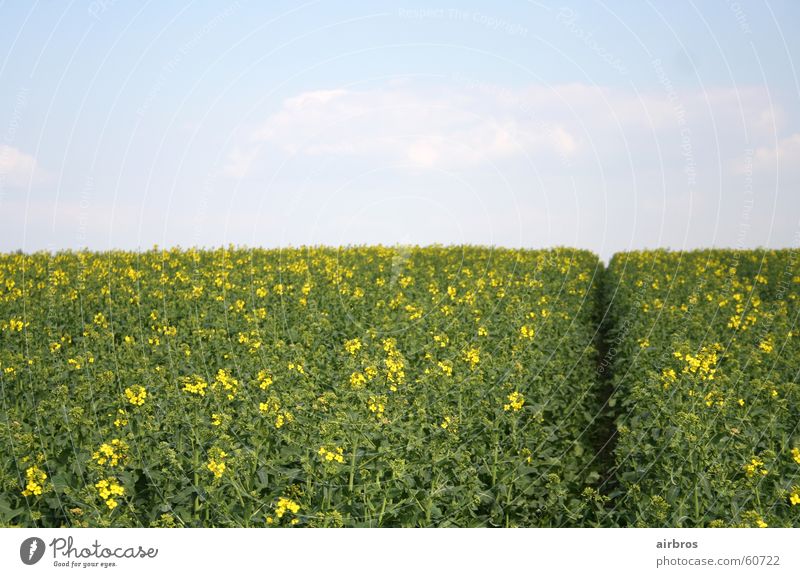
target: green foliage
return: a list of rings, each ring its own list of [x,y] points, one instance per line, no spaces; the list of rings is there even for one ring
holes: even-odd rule
[[[537,251],[460,247],[359,247],[342,249],[170,251],[0,255],[0,452],[0,526],[316,526],[800,526],[800,302],[800,264],[794,251],[629,252],[614,256],[607,270],[589,252],[566,249]]]
[[[28,526],[556,526],[594,524],[605,518],[606,498],[595,489],[600,478],[589,433],[598,408],[595,338],[596,278],[603,268],[593,254],[574,250],[527,251],[474,248],[375,248],[332,249],[172,251],[0,255],[0,452],[0,524]]]
[[[610,307],[609,357],[618,414],[618,441],[616,446],[617,488],[612,494],[617,522],[628,526],[800,526],[800,389],[798,382],[800,367],[800,262],[796,251],[752,251],[706,250],[687,253],[656,251],[617,254],[610,263],[604,285]]]

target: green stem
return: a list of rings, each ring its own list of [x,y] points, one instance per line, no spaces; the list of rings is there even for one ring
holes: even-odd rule
[[[353,447],[351,462],[350,466],[349,481],[348,488],[351,495],[352,495],[354,486],[355,465],[356,461],[356,455],[358,447],[357,442]],[[352,503],[352,496],[351,500]]]
[[[192,443],[193,459],[192,457],[193,468],[193,481],[195,493],[193,508],[193,517],[197,519],[200,508],[200,503],[198,489],[200,480],[199,473],[200,468],[198,447],[195,441],[193,439]]]
[[[506,519],[506,527],[510,527],[510,520],[509,509],[512,502],[512,492],[513,478],[512,481],[508,486],[506,493],[506,507],[504,507]]]
[[[383,517],[385,512],[387,501],[386,496],[384,496],[381,508],[378,519],[378,526],[381,527],[383,523]]]
[[[498,458],[499,446],[497,436],[496,434],[494,437],[494,450],[492,472],[492,487],[494,487],[496,483],[497,471]]]

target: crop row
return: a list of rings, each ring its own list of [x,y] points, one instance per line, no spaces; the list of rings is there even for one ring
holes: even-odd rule
[[[800,526],[800,325],[800,264],[796,251],[740,251],[706,250],[687,253],[656,251],[617,254],[609,264],[604,287],[608,304],[607,361],[615,393],[612,399],[617,414],[616,477],[609,487],[614,506],[610,513],[618,524],[633,526]]]
[[[341,249],[168,251],[7,255],[0,257],[0,449],[0,524],[30,526],[477,526],[555,526],[585,524],[604,517],[605,499],[596,489],[601,478],[591,429],[601,402],[596,385],[596,307],[601,263],[589,252],[564,249],[536,251],[471,248],[357,248]]]

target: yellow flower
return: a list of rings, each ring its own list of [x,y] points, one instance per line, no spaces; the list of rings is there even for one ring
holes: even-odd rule
[[[113,439],[108,443],[101,444],[97,451],[92,454],[92,459],[102,466],[107,465],[114,468],[127,458],[128,444],[118,439]]]
[[[26,483],[25,488],[22,492],[22,496],[38,496],[42,494],[44,489],[44,484],[47,478],[47,474],[36,466],[26,469]]]
[[[230,401],[234,398],[237,391],[239,381],[231,375],[226,369],[219,369],[217,373],[216,378],[212,386],[213,387],[220,385],[228,392],[227,396]]]
[[[333,462],[344,463],[343,450],[341,447],[336,447],[331,450],[326,448],[323,446],[319,448],[318,454],[327,462]]]
[[[441,348],[446,348],[449,343],[449,337],[445,334],[438,334],[433,336],[433,338],[434,342],[438,344]]]
[[[272,524],[279,523],[282,518],[288,514],[292,514],[296,515],[300,509],[300,505],[291,499],[284,497],[280,497],[278,500],[274,510],[274,517],[270,516],[266,517],[267,524]],[[292,525],[296,525],[299,521],[296,517],[288,522]]]
[[[139,406],[143,405],[147,396],[147,392],[145,388],[139,385],[135,385],[125,389],[124,393],[127,399],[131,404],[135,406]]]
[[[523,407],[525,400],[523,395],[516,391],[508,395],[507,400],[508,398],[509,403],[504,405],[504,411],[519,411]]]
[[[299,511],[300,507],[297,503],[292,500],[287,498],[281,497],[278,501],[275,512],[275,516],[279,519],[283,517],[287,510],[295,514]]]
[[[378,396],[369,396],[368,407],[370,411],[374,413],[378,416],[382,416],[385,410],[385,404],[387,401],[386,397],[382,395]]]
[[[353,372],[350,376],[349,381],[351,386],[357,389],[361,388],[365,386],[367,380],[363,373],[357,372]]]
[[[293,370],[300,374],[305,375],[305,371],[301,363],[299,363],[290,362],[287,364],[288,370]]]
[[[708,346],[704,346],[696,356],[688,353],[682,357],[685,362],[683,373],[698,376],[701,380],[708,381],[714,380],[714,376],[717,370],[718,358],[717,353],[723,348],[718,343]]]
[[[800,505],[800,487],[796,486],[792,488],[792,491],[790,495],[790,503],[793,505],[791,506]]]
[[[361,349],[362,345],[360,339],[354,338],[345,342],[344,347],[349,354],[354,355]]]
[[[224,460],[227,456],[227,453],[217,448],[213,448],[210,452],[210,458],[206,466],[213,473],[215,478],[217,479],[221,478],[226,468]]]
[[[274,426],[279,429],[286,424],[293,422],[294,418],[293,414],[287,410],[281,411],[281,407],[280,402],[276,399],[271,399],[268,401],[259,403],[259,409],[262,413],[271,415],[275,417]]]
[[[201,396],[205,396],[205,390],[208,385],[204,379],[197,375],[192,375],[190,376],[183,377],[179,380],[183,385],[183,391]]]
[[[464,352],[464,360],[470,363],[470,369],[474,369],[480,361],[480,350],[474,347],[469,349]]]
[[[531,450],[527,448],[523,448],[521,452],[520,451],[521,456],[525,458],[525,462],[528,464],[532,464],[533,461],[532,452]]]
[[[675,370],[671,368],[662,370],[663,388],[668,389],[672,383],[676,383],[677,377]]]
[[[757,475],[765,476],[769,473],[765,467],[764,469],[764,462],[757,457],[753,457],[750,462],[744,465],[744,469],[747,477],[753,477]]]
[[[118,415],[114,422],[114,427],[120,427],[124,426],[128,424],[127,413],[124,409],[118,409]]]
[[[266,390],[273,382],[273,378],[270,375],[266,370],[260,370],[257,377],[258,382],[259,386],[262,390]]]
[[[409,314],[409,320],[415,320],[421,318],[423,314],[423,309],[411,304],[407,304],[405,309]]]
[[[397,384],[403,384],[405,377],[405,364],[402,356],[396,347],[396,341],[393,337],[383,340],[383,349],[387,354],[387,358],[383,360],[387,370],[386,376],[389,382],[391,391],[397,391]]]
[[[520,333],[523,338],[529,339],[533,339],[534,337],[535,332],[533,328],[526,325],[523,325],[520,329]]]
[[[112,478],[102,479],[95,484],[95,488],[97,489],[100,498],[104,500],[109,510],[112,510],[119,505],[114,496],[123,496],[125,492],[123,486],[119,484],[116,478],[110,477]]]
[[[800,464],[800,448],[795,447],[791,450],[791,454],[794,461],[798,464]]]

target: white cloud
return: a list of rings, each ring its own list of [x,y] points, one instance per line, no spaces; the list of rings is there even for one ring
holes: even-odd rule
[[[403,82],[365,90],[334,89],[305,92],[287,99],[228,154],[225,174],[240,179],[259,167],[258,155],[276,152],[298,157],[328,156],[362,158],[376,164],[406,164],[416,168],[456,169],[480,166],[506,159],[517,158],[562,171],[567,160],[572,165],[605,163],[604,169],[635,164],[637,171],[675,167],[679,173],[685,156],[682,128],[690,128],[694,160],[707,164],[741,156],[744,134],[754,142],[766,142],[784,116],[772,106],[766,90],[755,86],[667,93],[664,89],[641,93],[626,89],[577,84],[508,88],[485,84],[432,86]]]
[[[44,174],[38,166],[36,159],[32,156],[22,152],[17,148],[6,145],[0,145],[0,183],[10,187],[20,188],[39,183],[44,179]]]
[[[575,153],[577,149],[577,144],[574,136],[560,126],[554,127],[554,129],[552,134],[556,148],[561,155],[569,156]]]
[[[762,146],[755,149],[753,157],[753,170],[778,175],[782,175],[791,172],[797,172],[800,165],[800,133],[796,133],[785,138],[781,139],[773,146]]]
[[[235,178],[240,179],[246,176],[250,168],[251,164],[255,158],[258,152],[257,148],[252,148],[246,151],[239,147],[235,147],[228,155],[227,160],[223,168],[223,174]]]
[[[564,125],[553,126],[519,121],[524,112],[519,106],[521,94],[512,95],[484,92],[465,93],[450,89],[418,89],[406,86],[393,86],[386,88],[362,91],[328,90],[307,92],[285,100],[280,109],[252,132],[249,142],[234,149],[228,157],[227,175],[239,177],[244,176],[242,158],[254,159],[254,151],[269,144],[291,155],[325,155],[381,158],[390,163],[403,163],[422,168],[457,168],[527,153],[571,155],[578,151],[580,140]]]

